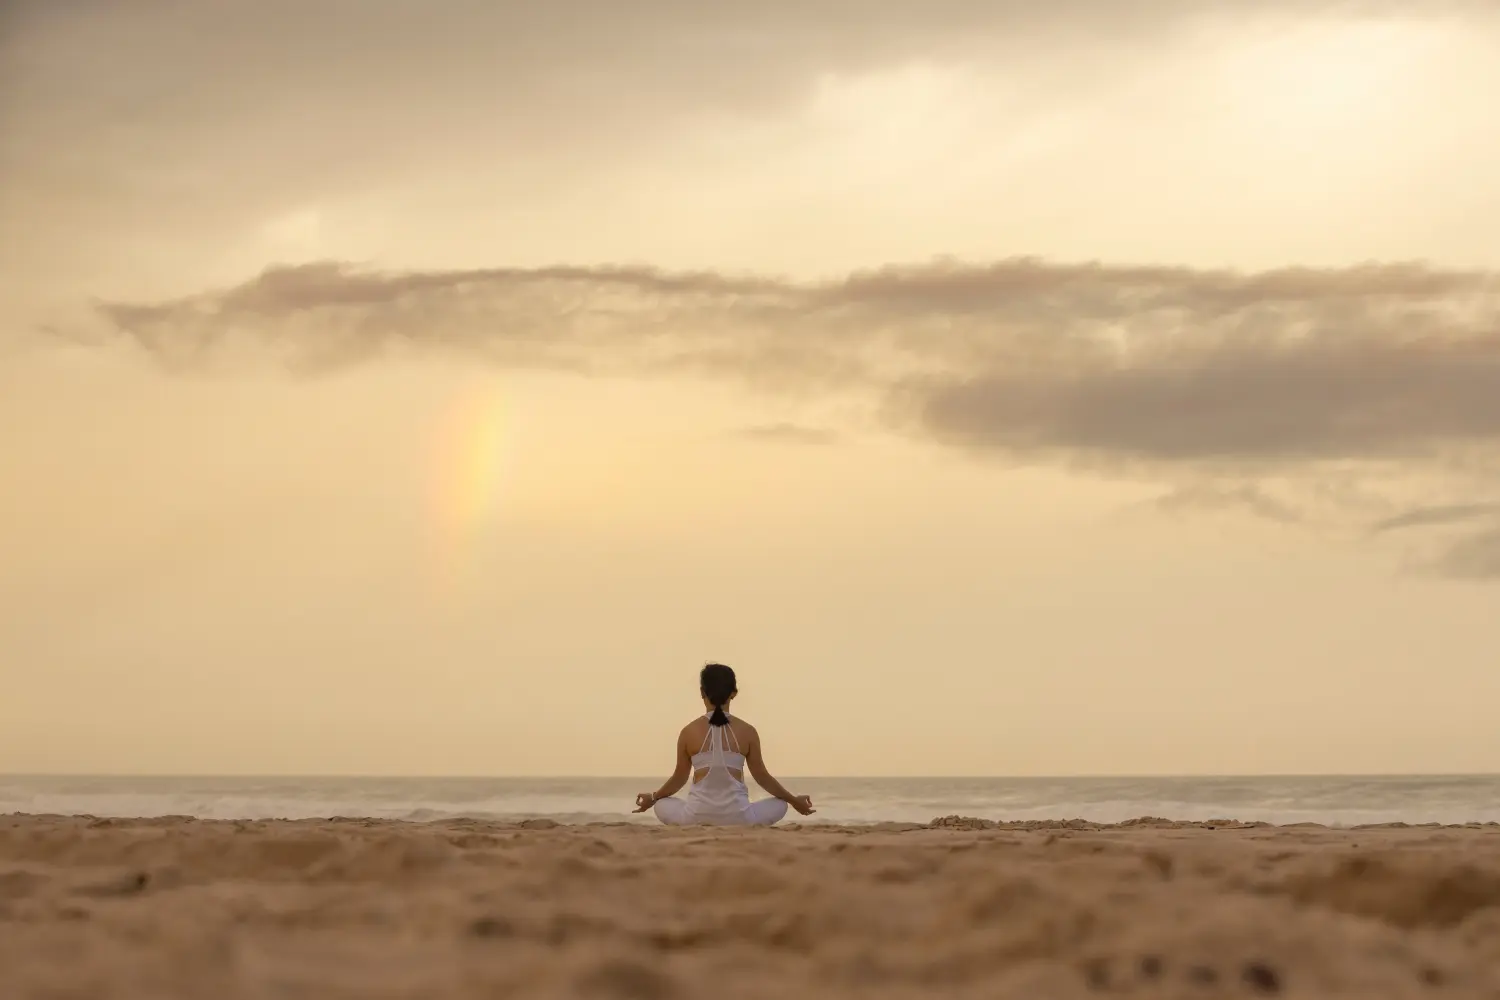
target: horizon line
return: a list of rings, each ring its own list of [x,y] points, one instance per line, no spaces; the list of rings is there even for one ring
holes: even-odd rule
[[[792,780],[838,781],[880,780],[885,781],[1041,781],[1192,780],[1398,778],[1500,778],[1498,770],[1467,772],[1433,771],[1392,772],[1273,772],[1251,773],[1118,773],[1027,775],[888,775],[787,775]],[[0,779],[172,779],[215,780],[463,780],[488,781],[654,780],[655,775],[541,774],[510,775],[469,773],[295,773],[249,772],[215,773],[159,772],[0,772]]]

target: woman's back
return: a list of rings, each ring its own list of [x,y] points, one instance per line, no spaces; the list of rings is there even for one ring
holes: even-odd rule
[[[740,719],[729,715],[727,725],[715,726],[709,722],[709,715],[694,720],[685,727],[682,738],[691,755],[694,784],[704,781],[716,764],[722,767],[734,781],[743,783],[746,758],[756,736],[754,727]]]

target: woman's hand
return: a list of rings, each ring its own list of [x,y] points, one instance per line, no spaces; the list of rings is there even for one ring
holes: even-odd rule
[[[636,806],[635,813],[642,813],[652,808],[657,800],[655,793],[641,793],[636,796]]]
[[[804,795],[793,796],[787,800],[790,806],[801,815],[809,815],[815,812],[810,796]]]

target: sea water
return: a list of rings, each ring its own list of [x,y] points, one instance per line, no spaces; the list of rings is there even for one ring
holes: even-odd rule
[[[809,821],[860,824],[888,821],[923,823],[952,814],[995,820],[1079,819],[1111,823],[1146,816],[1183,820],[1233,819],[1284,824],[1307,822],[1344,826],[1389,822],[1453,824],[1500,821],[1500,775],[1483,776],[1376,776],[1061,778],[829,778],[783,779],[793,791],[812,795],[818,812]],[[457,818],[508,820],[550,818],[562,822],[654,822],[649,815],[631,815],[635,794],[656,788],[661,778],[106,777],[0,776],[0,815],[18,813],[112,817],[190,816],[219,819],[366,817],[421,821]]]

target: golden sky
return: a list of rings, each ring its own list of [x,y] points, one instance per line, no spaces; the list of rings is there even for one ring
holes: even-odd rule
[[[1484,3],[935,0],[497,4],[475,0],[226,0],[214,3],[17,0],[0,21],[0,772],[650,774],[669,767],[673,731],[695,711],[695,669],[710,658],[734,664],[774,771],[794,775],[1463,772],[1500,770],[1500,251],[1499,10]]]

